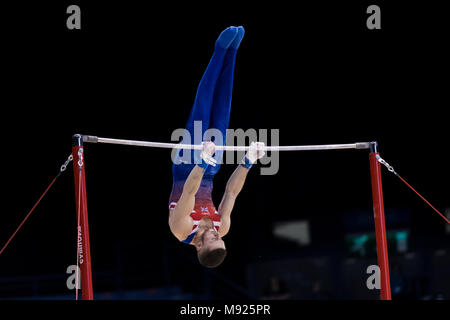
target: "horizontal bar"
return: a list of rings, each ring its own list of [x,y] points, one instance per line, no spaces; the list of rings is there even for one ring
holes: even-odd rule
[[[143,141],[106,138],[83,135],[83,142],[92,143],[97,143],[114,144],[134,146],[177,149],[188,149],[201,150],[203,145],[193,145],[174,143],[167,143]],[[266,146],[262,149],[265,151],[299,151],[322,150],[352,149],[368,149],[370,144],[369,142],[359,142],[361,143],[343,144],[313,145],[287,146]],[[247,151],[250,146],[216,146],[215,150],[234,151]]]

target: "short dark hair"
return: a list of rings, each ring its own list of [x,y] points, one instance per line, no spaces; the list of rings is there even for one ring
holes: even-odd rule
[[[206,249],[204,250],[200,250],[198,253],[198,257],[200,264],[206,267],[210,268],[214,268],[220,265],[223,261],[224,260],[227,253],[226,249],[221,248],[217,248],[217,249],[210,250]]]

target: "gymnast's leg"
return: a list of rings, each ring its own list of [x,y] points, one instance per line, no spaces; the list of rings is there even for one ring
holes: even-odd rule
[[[215,43],[215,49],[212,57],[198,86],[196,97],[185,128],[187,133],[190,135],[190,139],[185,139],[188,138],[183,136],[182,143],[194,144],[194,121],[201,121],[202,130],[201,132],[202,136],[209,127],[213,103],[214,92],[216,87],[217,81],[221,73],[224,61],[228,48],[232,43],[238,32],[238,28],[234,27],[227,27],[219,36]],[[181,195],[183,183],[195,165],[194,160],[194,152],[191,150],[179,150],[172,166],[173,181],[174,183],[171,198],[176,198]],[[180,159],[183,155],[183,152],[190,152],[190,163],[182,163]]]
[[[238,32],[238,28],[234,27],[229,27],[223,31],[215,42],[215,49],[211,59],[199,84],[193,106],[185,128],[191,133],[191,138],[193,135],[193,131],[194,121],[202,121],[202,135],[209,127],[209,123],[211,116],[213,102],[214,92],[217,86],[217,81],[223,68],[223,64],[228,48],[232,43]]]
[[[234,73],[235,63],[237,51],[245,32],[244,28],[241,25],[238,29],[238,33],[231,44],[227,51],[224,59],[222,71],[217,81],[216,88],[214,92],[213,105],[209,124],[210,128],[214,128],[220,131],[224,141],[214,141],[216,145],[226,145],[226,131],[229,125],[231,106]],[[219,171],[221,162],[223,155],[223,151],[216,151],[216,159],[219,163],[214,167],[210,165],[204,175],[214,175]]]

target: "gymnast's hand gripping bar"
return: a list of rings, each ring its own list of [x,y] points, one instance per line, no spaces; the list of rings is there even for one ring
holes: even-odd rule
[[[99,143],[114,144],[160,148],[181,149],[188,149],[201,150],[203,145],[193,145],[174,143],[165,143],[145,141],[130,140],[106,138],[96,137],[98,136],[82,135],[83,142],[90,143]],[[358,142],[360,143],[344,144],[312,145],[290,146],[266,146],[262,149],[265,151],[299,151],[322,150],[352,149],[370,149],[370,142]],[[247,151],[250,146],[216,146],[215,150],[234,151]]]

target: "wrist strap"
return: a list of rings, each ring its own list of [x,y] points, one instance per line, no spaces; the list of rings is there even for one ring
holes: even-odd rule
[[[247,157],[246,155],[243,159],[243,160],[241,164],[244,167],[248,169],[250,169],[252,166],[253,165]]]
[[[209,164],[205,162],[203,158],[202,157],[201,162],[202,163],[198,164],[197,165],[202,168],[206,171],[206,170],[209,165]]]

